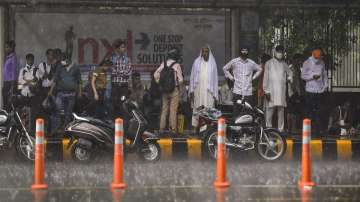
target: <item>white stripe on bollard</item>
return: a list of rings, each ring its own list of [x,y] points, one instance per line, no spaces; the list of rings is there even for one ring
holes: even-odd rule
[[[226,125],[224,124],[219,124],[218,129],[218,131],[225,131],[226,127]]]
[[[218,135],[217,140],[218,144],[225,144],[225,137],[223,136]]]
[[[115,136],[115,144],[123,144],[123,137],[121,136]]]
[[[44,124],[36,124],[36,132],[44,132]]]
[[[303,127],[303,131],[306,132],[310,132],[311,130],[311,126],[309,125],[304,125]]]
[[[311,138],[310,136],[303,136],[303,142],[301,143],[306,144],[310,144]]]
[[[123,129],[122,124],[115,124],[115,131],[121,131],[122,133]]]
[[[37,136],[36,139],[36,145],[43,144],[44,144],[44,138],[42,137]]]

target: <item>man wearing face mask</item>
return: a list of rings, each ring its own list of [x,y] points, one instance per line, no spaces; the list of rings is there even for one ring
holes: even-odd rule
[[[266,120],[266,127],[272,127],[272,121],[275,110],[277,110],[278,126],[279,131],[284,132],[284,110],[287,105],[286,100],[286,87],[287,81],[291,81],[291,76],[290,72],[289,67],[284,60],[284,46],[278,45],[275,49],[274,58],[265,63],[265,67],[263,83],[263,88],[265,95]]]
[[[215,101],[218,100],[218,78],[217,65],[215,59],[209,46],[205,46],[201,49],[199,57],[194,61],[191,72],[189,90],[191,101],[193,105],[193,111],[195,112],[198,107],[202,106],[211,108],[215,106]],[[198,126],[198,116],[193,115],[192,120],[192,126]]]
[[[243,99],[247,102],[254,106],[252,81],[259,77],[262,71],[262,68],[252,60],[248,58],[248,54],[249,50],[245,47],[240,49],[240,57],[236,58],[232,60],[223,67],[223,70],[226,78],[227,78],[234,82],[233,95],[234,107],[233,116],[235,117],[240,114],[240,107],[236,104],[237,100]],[[232,70],[232,73],[229,72]]]
[[[49,92],[50,97],[53,93],[55,87],[57,94],[56,99],[57,111],[64,110],[64,126],[70,122],[76,99],[76,95],[80,97],[81,95],[81,76],[80,69],[69,59],[65,53],[62,54],[61,68],[57,69],[53,84]],[[59,127],[58,122],[55,127],[55,128]],[[59,116],[59,113],[56,114]]]
[[[324,93],[328,86],[328,82],[327,73],[325,69],[325,64],[322,58],[322,52],[320,48],[315,48],[312,53],[312,56],[307,59],[303,64],[301,70],[301,78],[306,82],[305,91],[306,91],[305,98],[307,109],[307,117],[313,121],[313,127],[317,134],[319,133],[321,128],[320,109],[321,100]]]

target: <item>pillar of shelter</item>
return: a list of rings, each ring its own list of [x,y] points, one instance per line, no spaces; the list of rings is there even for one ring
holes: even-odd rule
[[[253,10],[248,8],[244,8],[240,10],[239,23],[239,44],[240,46],[244,46],[250,48],[250,58],[256,60],[258,55],[258,43],[259,39],[258,35],[259,25],[259,14],[257,10]]]
[[[3,70],[5,51],[5,11],[4,7],[0,7],[0,76],[0,88],[1,90],[3,86]],[[2,108],[3,104],[2,97],[2,92],[0,89],[0,108]]]
[[[239,41],[240,23],[240,12],[239,8],[233,8],[235,9],[231,9],[231,46],[231,58],[234,58],[239,56]]]

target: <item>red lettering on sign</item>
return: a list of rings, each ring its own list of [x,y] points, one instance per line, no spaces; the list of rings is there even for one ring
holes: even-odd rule
[[[114,49],[112,45],[105,39],[100,39],[101,42],[106,50],[104,58],[110,57],[114,51]]]
[[[93,38],[88,38],[84,39],[80,38],[79,40],[78,38],[78,62],[79,64],[83,64],[85,61],[84,57],[85,51],[84,49],[87,44],[91,45],[92,49],[92,62],[93,64],[97,64],[99,60],[99,45],[97,41]]]

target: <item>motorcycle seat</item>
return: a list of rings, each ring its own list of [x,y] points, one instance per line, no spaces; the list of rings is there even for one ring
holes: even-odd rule
[[[80,120],[87,121],[91,123],[96,124],[102,125],[108,127],[115,128],[115,124],[112,122],[106,120],[104,121],[96,118],[90,117],[82,117],[75,114],[74,115],[75,119]]]

